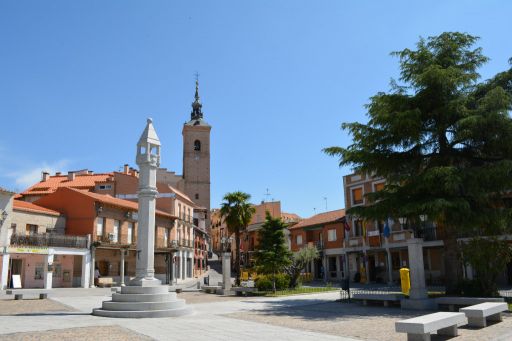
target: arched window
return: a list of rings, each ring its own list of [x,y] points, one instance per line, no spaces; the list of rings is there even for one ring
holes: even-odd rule
[[[194,145],[194,150],[196,151],[200,151],[201,149],[201,142],[199,140],[195,140]]]

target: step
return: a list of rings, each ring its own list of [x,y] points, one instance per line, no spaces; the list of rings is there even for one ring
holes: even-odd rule
[[[142,287],[140,286],[124,286],[126,287],[121,287],[121,293],[124,294],[164,294],[170,291],[168,286]]]
[[[107,301],[103,302],[102,307],[103,311],[104,310],[127,311],[162,310],[177,309],[185,307],[185,300],[181,299],[176,300],[159,302],[121,302]]]
[[[154,294],[126,294],[112,293],[112,301],[117,302],[153,302],[172,301],[176,299],[176,293]]]
[[[140,311],[118,311],[99,309],[93,309],[92,314],[96,316],[108,317],[123,318],[147,318],[170,317],[175,317],[187,315],[191,314],[194,311],[188,307],[183,308],[162,310]]]

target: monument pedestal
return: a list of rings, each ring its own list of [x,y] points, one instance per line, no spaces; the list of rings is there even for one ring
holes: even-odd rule
[[[146,318],[182,316],[191,313],[191,309],[186,306],[185,300],[176,298],[176,293],[170,293],[168,287],[160,285],[161,286],[129,286],[121,287],[121,293],[112,293],[112,301],[104,301],[101,308],[93,309],[93,315],[107,317],[130,318]]]
[[[401,306],[403,309],[422,310],[429,310],[436,309],[435,299],[429,299],[425,282],[423,252],[423,239],[413,238],[408,241],[408,251],[410,271],[410,283],[411,285],[409,293],[409,299],[405,299],[401,300]]]

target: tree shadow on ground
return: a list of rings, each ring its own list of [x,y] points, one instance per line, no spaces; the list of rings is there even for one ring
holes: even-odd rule
[[[384,317],[400,319],[405,319],[430,313],[433,311],[417,311],[403,310],[398,307],[366,306],[356,303],[327,302],[324,300],[310,300],[306,302],[303,300],[286,300],[282,301],[266,301],[267,308],[254,310],[254,312],[262,315],[273,316],[290,317],[311,320],[331,320],[335,318],[344,319],[376,317]],[[262,303],[262,301],[252,302],[248,301],[247,303]]]

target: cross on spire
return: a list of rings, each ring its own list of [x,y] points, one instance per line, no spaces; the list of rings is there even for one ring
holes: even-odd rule
[[[199,74],[197,71],[195,74],[196,83],[195,92],[195,96],[193,104],[192,102],[192,107],[193,109],[191,115],[191,119],[194,120],[198,120],[203,118],[202,107],[202,105],[200,101],[199,92],[199,84],[198,80],[199,78]]]

